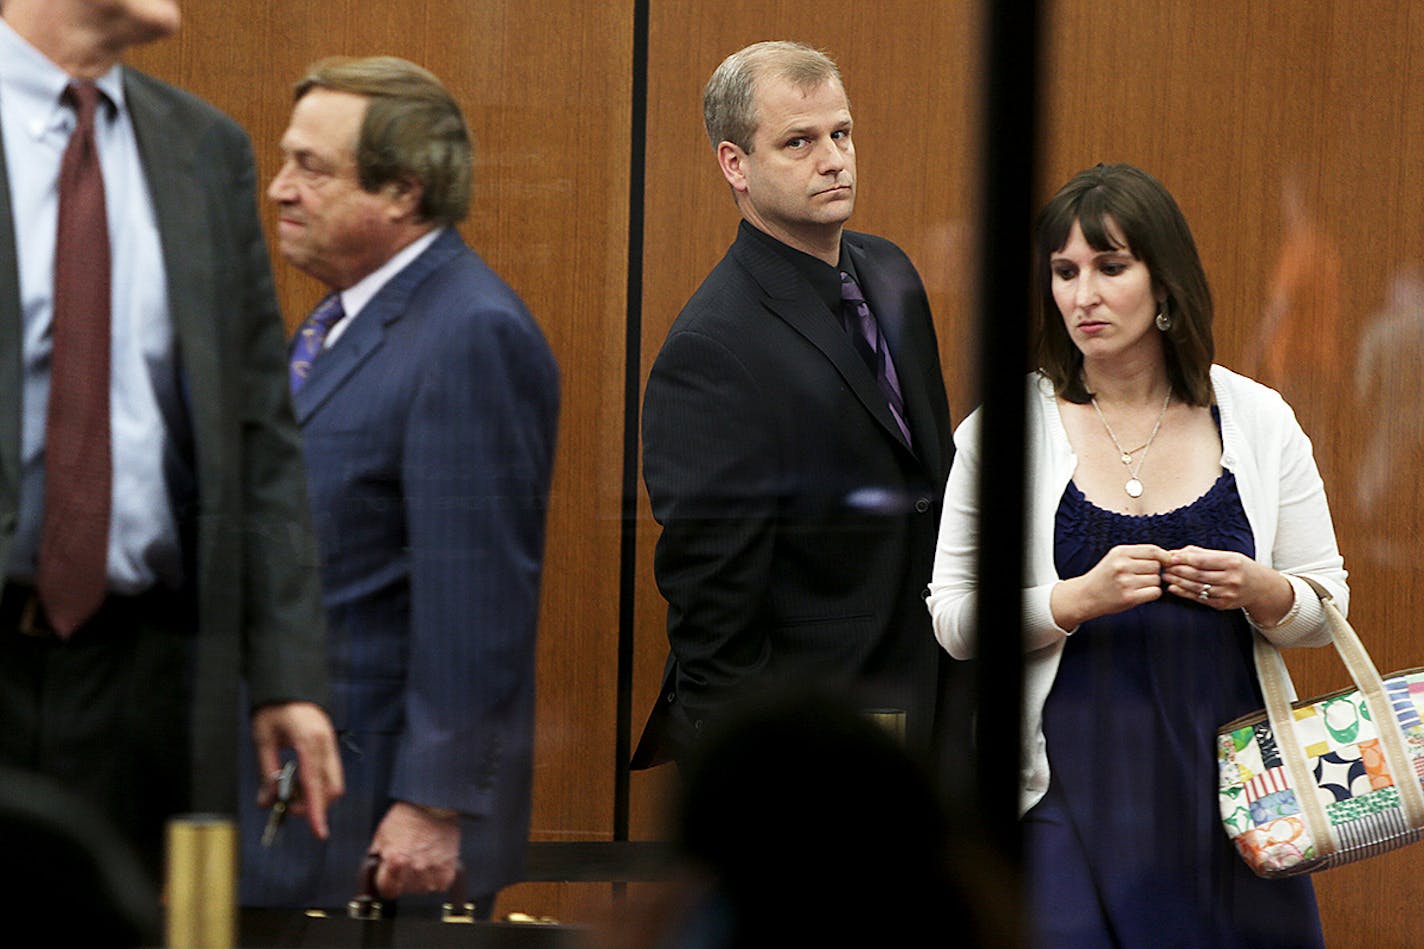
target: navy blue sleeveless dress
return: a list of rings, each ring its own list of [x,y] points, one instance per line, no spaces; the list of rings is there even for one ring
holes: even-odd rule
[[[1048,794],[1024,819],[1036,947],[1319,947],[1323,945],[1313,886],[1307,877],[1271,882],[1255,876],[1235,853],[1221,827],[1216,796],[1215,730],[1219,725],[1263,705],[1252,662],[1249,627],[1239,610],[1221,611],[1165,593],[1158,601],[1084,623],[1068,640],[1043,716],[1051,776]],[[1172,550],[1191,544],[1254,555],[1254,542],[1233,474],[1226,472],[1195,503],[1160,515],[1130,516],[1098,508],[1070,483],[1061,500],[1055,524],[1055,560],[1060,577],[1086,574],[1113,545],[1147,542]]]

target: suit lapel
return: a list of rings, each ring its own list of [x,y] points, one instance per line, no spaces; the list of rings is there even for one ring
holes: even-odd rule
[[[909,450],[874,375],[856,350],[853,343],[833,313],[829,313],[812,288],[791,263],[759,246],[755,238],[740,234],[733,246],[733,253],[741,264],[749,271],[766,295],[763,303],[808,340],[832,363],[856,397],[895,441]]]
[[[169,310],[175,337],[175,359],[184,410],[191,414],[192,434],[202,453],[202,434],[220,431],[219,409],[223,400],[215,387],[221,378],[216,330],[213,321],[212,288],[217,285],[214,276],[219,263],[215,260],[207,209],[211,206],[202,186],[193,148],[181,141],[188,132],[170,117],[171,105],[133,72],[125,69],[125,96],[159,232]]]
[[[359,367],[378,351],[384,341],[388,326],[406,314],[411,296],[419,285],[436,269],[458,253],[464,245],[456,230],[446,229],[425,251],[388,281],[356,316],[334,344],[314,361],[307,380],[294,396],[293,406],[298,424],[304,426],[314,413],[334,395]]]

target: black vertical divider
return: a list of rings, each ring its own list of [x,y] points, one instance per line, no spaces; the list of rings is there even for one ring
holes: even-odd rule
[[[1025,540],[1025,376],[1032,277],[1031,248],[1037,121],[1039,6],[1034,0],[996,0],[987,4],[982,146],[979,311],[981,316],[979,361],[983,415],[979,505],[981,522],[978,570],[976,760],[979,810],[993,847],[1001,856],[1011,901],[1021,907],[1023,898],[1022,841],[1017,811],[1020,768],[1022,681],[1022,595]],[[1020,946],[1028,944],[1021,911],[1018,933],[1005,933],[1000,945]]]
[[[985,4],[986,40],[981,156],[982,166],[979,366],[984,417],[980,498],[979,605],[979,656],[976,679],[980,713],[976,719],[977,805],[993,846],[1002,856],[1014,904],[1022,901],[1022,849],[1017,810],[1020,757],[1019,714],[1022,698],[1022,588],[1025,515],[1024,397],[1031,273],[1030,240],[1037,149],[1040,4],[1034,0],[995,0]],[[637,485],[640,406],[649,0],[634,0],[630,153],[625,392],[617,659],[617,712],[613,838],[623,842],[629,835],[629,762],[633,725],[631,706],[637,552]],[[1027,945],[1026,933],[1001,933],[1003,946]]]
[[[634,0],[631,114],[629,148],[628,258],[626,296],[624,421],[618,615],[615,762],[613,840],[627,841],[629,833],[629,767],[633,725],[631,701],[633,674],[637,548],[637,495],[639,451],[642,316],[648,63],[649,0]],[[614,892],[622,893],[623,884],[617,883]]]

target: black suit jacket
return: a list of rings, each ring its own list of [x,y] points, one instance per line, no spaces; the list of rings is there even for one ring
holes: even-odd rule
[[[667,628],[671,648],[663,688],[633,760],[635,769],[685,755],[699,734],[737,699],[769,684],[824,685],[850,695],[863,707],[904,708],[911,746],[927,750],[940,701],[942,653],[921,596],[931,572],[941,502],[952,456],[949,413],[933,324],[922,283],[904,252],[885,239],[846,231],[842,240],[893,355],[904,396],[914,449],[905,444],[873,375],[839,322],[798,269],[743,223],[736,242],[682,310],[654,364],[644,397],[644,475],[661,533],[655,556],[656,581],[668,602]]]
[[[326,673],[317,566],[309,525],[298,437],[286,389],[284,333],[273,291],[268,257],[257,214],[255,170],[248,138],[235,123],[196,97],[125,67],[125,93],[158,223],[185,402],[185,431],[171,432],[188,451],[196,473],[196,497],[175,500],[186,545],[187,588],[174,596],[196,603],[197,637],[193,660],[192,803],[196,810],[236,813],[237,781],[234,736],[240,674],[246,674],[253,704],[300,699],[326,702]],[[9,562],[19,505],[22,371],[21,316],[15,246],[26,225],[13,220],[4,154],[0,148],[0,566]]]

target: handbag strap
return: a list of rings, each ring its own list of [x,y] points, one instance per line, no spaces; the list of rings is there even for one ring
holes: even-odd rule
[[[1253,635],[1254,658],[1268,718],[1273,732],[1277,737],[1276,745],[1290,787],[1294,789],[1301,815],[1321,857],[1339,851],[1340,843],[1314,790],[1315,780],[1293,731],[1294,721],[1291,699],[1293,692],[1290,676],[1278,648],[1257,630]]]
[[[1381,676],[1359,638],[1323,585],[1309,577],[1300,577],[1318,594],[1332,633],[1332,643],[1364,701],[1377,730],[1382,751],[1394,779],[1404,817],[1410,827],[1424,827],[1424,794],[1405,745]],[[1302,814],[1324,856],[1340,849],[1339,841],[1314,790],[1315,781],[1299,742],[1285,739],[1293,733],[1295,719],[1290,699],[1295,690],[1280,650],[1257,630],[1253,639],[1256,667],[1272,729],[1279,738],[1277,744],[1288,779],[1300,791],[1296,796],[1302,809]]]

